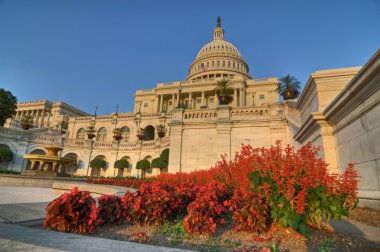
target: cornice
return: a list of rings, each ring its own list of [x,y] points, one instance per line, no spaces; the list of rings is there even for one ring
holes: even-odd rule
[[[367,110],[377,105],[380,101],[375,97],[374,101],[370,102],[369,99],[380,90],[380,48],[371,58],[361,69],[357,74],[337,96],[325,109],[323,113],[326,117],[327,120],[333,124],[336,124],[349,114],[353,112],[359,105],[367,103],[366,108]]]
[[[320,129],[320,123],[321,123],[325,122],[325,118],[321,112],[312,112],[304,124],[302,124],[297,133],[294,135],[294,139],[302,144],[308,136],[310,136],[319,129]]]

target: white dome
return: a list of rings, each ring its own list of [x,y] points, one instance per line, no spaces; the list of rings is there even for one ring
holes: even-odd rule
[[[202,47],[192,65],[190,66],[186,80],[191,80],[216,77],[220,76],[223,77],[238,75],[243,75],[244,77],[251,78],[248,73],[250,68],[248,67],[237,48],[231,43],[224,40],[224,30],[221,28],[220,21],[219,17],[217,27],[213,31],[214,39]]]

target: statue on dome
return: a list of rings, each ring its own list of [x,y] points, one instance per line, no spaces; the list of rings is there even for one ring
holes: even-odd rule
[[[218,16],[217,21],[217,27],[221,27],[221,20],[220,16]]]

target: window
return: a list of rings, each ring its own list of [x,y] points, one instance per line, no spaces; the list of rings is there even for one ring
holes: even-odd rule
[[[263,95],[259,95],[259,98],[260,100],[264,100],[265,96]]]
[[[197,104],[201,104],[201,99],[197,99]]]
[[[144,108],[147,108],[149,104],[148,103],[144,103]]]
[[[126,126],[121,128],[123,138],[122,141],[127,142],[129,141],[130,135],[130,128]]]
[[[103,127],[104,128],[100,128],[97,135],[97,141],[101,141],[102,142],[106,141],[107,133],[107,129]]]
[[[214,103],[214,98],[209,98],[209,103]]]
[[[83,141],[86,137],[86,130],[84,128],[80,128],[77,133],[77,139],[83,139]]]

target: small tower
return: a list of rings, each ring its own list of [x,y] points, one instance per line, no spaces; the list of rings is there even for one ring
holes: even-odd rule
[[[220,16],[218,16],[217,21],[217,25],[215,29],[213,31],[214,40],[223,40],[224,32],[223,28],[221,26],[221,20]]]

